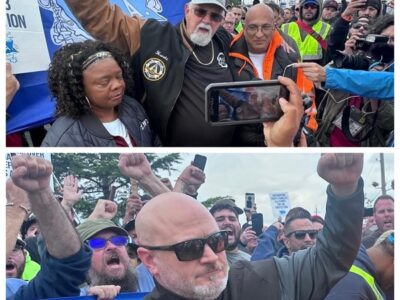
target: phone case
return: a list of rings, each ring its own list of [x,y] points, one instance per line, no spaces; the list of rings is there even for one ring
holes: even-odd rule
[[[224,113],[226,113],[228,118],[217,121],[213,120],[210,113],[211,109],[217,110],[216,105],[224,107],[224,103],[220,103],[219,99],[217,104],[215,93],[217,88],[236,88],[257,87],[280,86],[279,96],[289,100],[289,92],[286,87],[280,84],[278,80],[257,80],[255,81],[229,82],[225,83],[213,83],[207,86],[205,92],[205,121],[213,126],[219,126],[243,124],[250,124],[266,122],[271,121],[277,121],[281,117],[283,113],[280,108],[279,103],[275,105],[278,110],[276,113],[279,117],[272,117],[265,113],[263,116],[258,116],[253,119],[239,120],[232,120],[232,113],[241,114],[246,114],[242,110],[244,109],[239,107],[233,112],[233,108],[229,104],[225,105],[225,109]],[[248,117],[250,113],[250,119],[251,117],[251,112],[246,112]],[[258,110],[253,113],[261,113]]]

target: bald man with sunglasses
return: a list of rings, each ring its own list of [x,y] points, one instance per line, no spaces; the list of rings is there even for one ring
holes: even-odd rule
[[[165,193],[155,197],[137,214],[136,225],[139,245],[138,256],[153,275],[156,285],[155,290],[144,299],[269,299],[291,299],[295,300],[310,299],[322,299],[336,282],[347,273],[356,256],[361,238],[363,207],[363,181],[360,176],[363,164],[363,154],[322,154],[317,169],[319,175],[330,184],[327,190],[328,198],[327,205],[326,224],[315,246],[298,252],[294,255],[254,262],[241,261],[234,264],[228,269],[225,248],[228,242],[228,234],[220,230],[213,217],[202,204],[186,195],[175,193]]]

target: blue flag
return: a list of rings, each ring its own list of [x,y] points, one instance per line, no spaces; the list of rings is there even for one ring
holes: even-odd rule
[[[20,83],[20,88],[13,101],[7,110],[8,116],[6,127],[7,134],[18,132],[46,124],[50,122],[54,119],[55,106],[55,101],[52,97],[48,87],[47,78],[47,71],[21,74],[15,75]],[[58,48],[68,43],[79,42],[92,38],[89,34],[85,32],[68,8],[63,0],[42,1],[38,0],[48,50],[51,58]],[[116,4],[128,15],[138,15],[144,18],[152,18],[161,21],[168,21],[174,24],[180,22],[183,18],[183,12],[184,4],[189,0],[177,0],[173,1],[163,0],[109,0],[110,4]],[[14,48],[11,39],[6,42],[6,50],[7,54],[12,53]]]

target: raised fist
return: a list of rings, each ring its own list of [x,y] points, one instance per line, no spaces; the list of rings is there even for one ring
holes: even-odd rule
[[[11,177],[14,183],[19,187],[28,192],[34,192],[49,188],[51,175],[53,169],[52,164],[48,161],[38,157],[25,155],[18,155],[12,157],[12,163],[13,171]]]
[[[118,166],[122,174],[129,177],[134,179],[140,182],[147,176],[151,175],[152,173],[151,167],[146,157],[143,153],[124,153],[120,155],[119,160]]]

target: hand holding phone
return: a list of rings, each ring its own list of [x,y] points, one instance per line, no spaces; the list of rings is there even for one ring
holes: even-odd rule
[[[269,147],[292,147],[295,136],[299,129],[300,124],[304,114],[303,100],[297,85],[290,79],[285,77],[279,76],[278,79],[280,83],[286,86],[290,93],[289,100],[290,101],[280,98],[279,102],[283,112],[283,116],[275,122],[264,122],[264,134],[266,145]]]
[[[262,234],[263,224],[263,215],[260,213],[256,213],[252,214],[252,228],[254,231],[257,237],[258,237]]]

